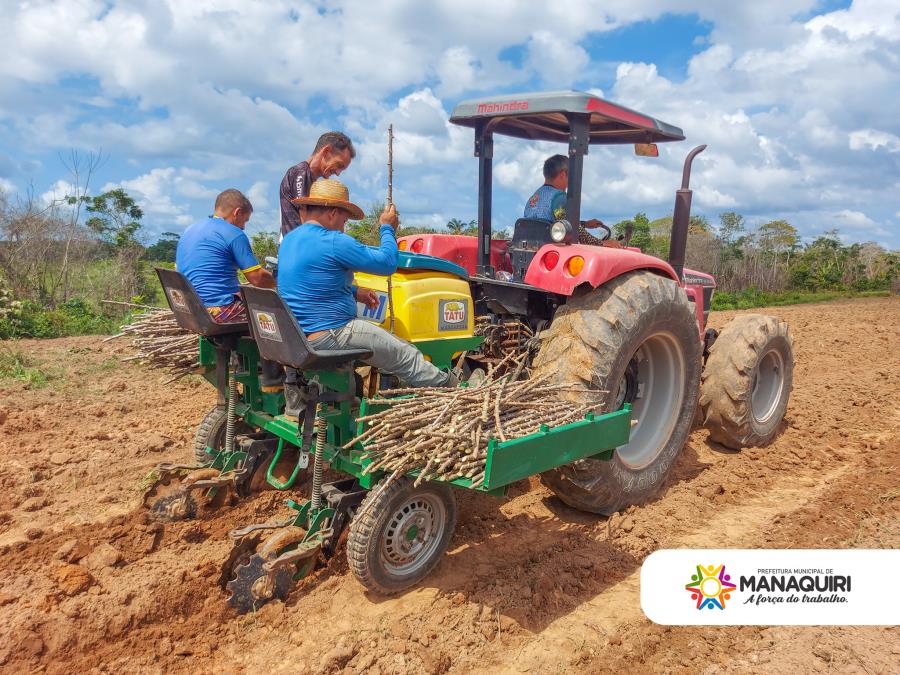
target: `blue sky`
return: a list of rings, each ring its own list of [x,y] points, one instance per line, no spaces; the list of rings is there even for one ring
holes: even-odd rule
[[[360,153],[344,176],[354,200],[364,206],[385,197],[386,125],[395,127],[395,197],[406,224],[441,226],[450,218],[474,219],[477,170],[470,133],[446,121],[458,100],[517,91],[576,88],[591,91],[684,128],[688,141],[662,147],[660,159],[637,158],[627,147],[592,148],[586,166],[583,213],[613,222],[643,210],[652,218],[670,214],[684,153],[700,142],[710,146],[694,165],[694,210],[716,222],[721,211],[738,210],[754,225],[778,218],[789,220],[808,238],[836,226],[848,241],[872,241],[900,249],[900,23],[896,1],[759,0],[753,3],[639,0],[538,3],[468,0],[368,2],[357,0],[243,2],[235,0],[182,3],[147,0],[130,2],[38,1],[0,5],[7,55],[0,64],[0,189],[48,200],[72,189],[61,153],[102,151],[106,160],[91,179],[92,191],[125,186],[143,205],[148,241],[165,231],[180,231],[209,212],[216,193],[229,186],[243,189],[257,206],[249,231],[278,229],[277,188],[286,167],[306,158],[319,134],[334,127],[348,132]],[[495,227],[511,226],[527,196],[541,183],[540,164],[561,147],[515,141],[496,144]]]

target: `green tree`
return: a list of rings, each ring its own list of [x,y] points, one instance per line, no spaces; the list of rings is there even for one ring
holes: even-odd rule
[[[784,220],[775,220],[760,226],[756,234],[758,244],[763,253],[778,257],[783,256],[787,257],[796,249],[799,243],[799,237],[796,229]]]
[[[447,222],[446,226],[449,232],[454,235],[459,235],[463,234],[465,229],[470,225],[461,220],[456,218],[453,218]]]
[[[744,217],[736,212],[731,211],[722,213],[719,215],[720,225],[718,229],[718,235],[723,245],[722,254],[724,260],[735,259],[739,259],[743,257],[742,247],[746,240],[745,229],[746,231]]]
[[[256,232],[251,237],[251,247],[258,261],[263,264],[266,257],[277,257],[278,251],[278,233],[272,232]]]
[[[624,236],[625,231],[627,224],[631,223],[632,227],[632,235],[629,246],[639,247],[642,251],[648,252],[652,249],[653,243],[650,221],[645,213],[639,211],[633,219],[620,221],[613,226],[613,233],[614,237]]]
[[[144,215],[142,210],[125,190],[121,188],[117,188],[93,197],[83,197],[87,204],[86,211],[92,215],[86,221],[87,227],[96,233],[103,242],[115,249],[121,249],[140,244],[135,236],[141,227],[140,221]]]
[[[179,234],[171,232],[164,232],[158,241],[146,249],[144,256],[147,260],[163,262],[174,262],[176,254],[177,245],[180,238]]]

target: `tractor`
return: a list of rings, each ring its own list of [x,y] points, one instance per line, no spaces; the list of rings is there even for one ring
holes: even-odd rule
[[[591,145],[634,144],[636,155],[658,156],[657,143],[685,140],[681,129],[587,93],[570,91],[511,95],[463,101],[454,110],[449,122],[473,129],[478,167],[478,236],[412,235],[399,240],[402,249],[443,258],[461,265],[469,272],[476,314],[489,325],[520,325],[540,343],[534,362],[539,372],[549,370],[561,381],[581,380],[608,393],[606,410],[612,411],[630,403],[635,424],[628,443],[618,448],[609,462],[588,458],[541,474],[541,479],[562,501],[578,509],[608,515],[629,505],[641,503],[658,491],[686,442],[698,413],[712,440],[731,449],[767,444],[778,433],[791,390],[793,367],[792,342],[787,323],[758,314],[736,317],[719,333],[706,327],[715,281],[710,275],[684,268],[692,195],[689,185],[693,159],[707,146],[691,149],[684,162],[681,187],[676,191],[668,262],[631,247],[611,248],[577,244],[584,159]],[[511,241],[492,239],[492,167],[496,135],[567,144],[569,182],[566,200],[566,221],[552,222],[520,218],[515,222]]]
[[[245,286],[240,290],[249,315],[247,323],[214,324],[185,276],[173,270],[156,270],[179,325],[200,335],[201,372],[219,391],[219,401],[200,424],[195,442],[197,464],[159,466],[161,476],[187,475],[154,496],[150,511],[164,519],[191,518],[226,489],[242,494],[263,486],[285,491],[295,488],[301,475],[311,476],[308,500],[287,499],[288,517],[238,528],[229,533],[234,543],[219,580],[238,612],[253,611],[268,601],[282,599],[322,558],[336,554],[344,531],[350,570],[369,591],[394,595],[420,581],[440,561],[451,539],[456,520],[455,488],[502,497],[514,482],[536,475],[567,505],[604,515],[647,500],[659,491],[687,439],[700,407],[712,440],[732,448],[768,442],[777,433],[790,392],[793,361],[787,324],[754,314],[734,320],[719,334],[705,327],[715,282],[710,276],[683,268],[691,199],[689,184],[691,162],[704,146],[689,152],[676,198],[669,262],[630,249],[578,245],[574,223],[579,223],[582,162],[590,144],[636,143],[644,154],[652,151],[656,142],[683,140],[681,130],[585,93],[567,92],[504,97],[459,103],[450,121],[474,128],[479,169],[478,236],[416,235],[400,239],[399,268],[390,278],[356,274],[356,284],[376,290],[381,301],[375,310],[358,304],[358,314],[411,342],[439,367],[462,366],[473,382],[480,366],[514,352],[538,373],[564,383],[579,381],[604,397],[604,404],[578,420],[508,440],[490,439],[483,477],[477,482],[466,476],[416,483],[414,475],[395,477],[374,469],[361,436],[365,420],[384,407],[390,379],[355,367],[370,354],[356,350],[314,350],[277,292]],[[491,171],[495,133],[536,140],[569,142],[568,221],[550,222],[519,219],[509,242],[491,237]],[[298,417],[286,416],[284,394],[260,387],[261,358],[298,370],[304,408]],[[343,477],[325,484],[326,465]]]

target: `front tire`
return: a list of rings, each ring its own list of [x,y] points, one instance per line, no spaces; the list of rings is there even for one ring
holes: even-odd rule
[[[411,479],[404,477],[389,484],[382,490],[383,481],[371,491],[359,508],[359,515],[351,522],[347,547],[349,565],[354,575],[367,589],[383,595],[394,595],[410,587],[426,576],[440,562],[451,540],[456,522],[456,502],[452,490],[445,484],[427,482],[415,488]]]
[[[622,275],[603,286],[570,301],[559,310],[544,338],[536,361],[537,373],[551,372],[557,382],[583,382],[591,388],[606,392],[603,412],[615,411],[627,402],[632,404],[632,419],[636,421],[629,443],[617,449],[611,460],[583,459],[540,475],[543,482],[566,504],[585,511],[609,515],[629,505],[645,502],[659,491],[686,441],[695,415],[699,386],[701,351],[696,321],[683,289],[673,280],[648,271],[636,271]]]
[[[794,362],[791,337],[787,323],[767,315],[749,314],[733,318],[721,332],[711,348],[703,372],[700,400],[703,424],[709,431],[709,439],[732,449],[766,445],[776,436],[787,407],[792,386]]]

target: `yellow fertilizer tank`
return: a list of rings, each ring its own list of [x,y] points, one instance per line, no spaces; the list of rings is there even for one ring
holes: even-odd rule
[[[433,269],[403,267],[404,262],[427,257],[401,253],[401,267],[391,276],[394,319],[394,334],[413,343],[438,366],[448,366],[452,357],[463,351],[476,348],[482,339],[474,337],[474,309],[469,283],[459,274]],[[387,277],[356,272],[355,284],[376,291],[380,304],[373,310],[357,302],[357,317],[372,322],[390,331],[390,322]],[[445,261],[439,261],[445,269],[458,269],[465,276],[465,270]]]

